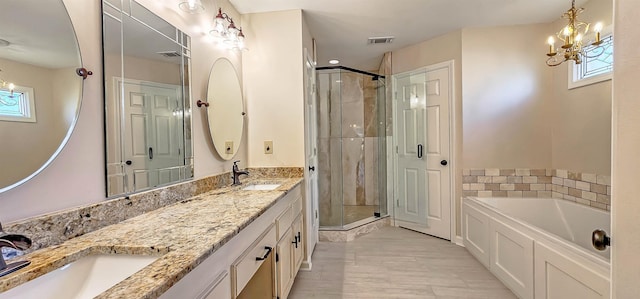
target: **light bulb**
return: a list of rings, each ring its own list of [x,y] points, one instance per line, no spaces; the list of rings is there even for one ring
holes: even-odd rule
[[[603,27],[602,23],[599,22],[595,24],[594,29],[595,32],[600,33],[602,31]]]
[[[555,38],[554,40],[553,36],[549,36],[548,41],[547,39],[547,43],[551,46],[553,46],[555,43]]]
[[[579,34],[575,37],[575,41],[578,42],[580,42],[582,40],[582,36],[583,35]]]
[[[200,0],[184,0],[179,4],[179,8],[182,10],[191,14],[195,14],[204,11],[204,7],[201,2]]]
[[[563,35],[568,37],[570,34],[570,30],[568,26],[564,28],[563,31]]]

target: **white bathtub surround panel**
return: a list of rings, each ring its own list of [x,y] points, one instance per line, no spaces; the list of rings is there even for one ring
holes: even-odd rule
[[[520,298],[609,298],[609,279],[610,265],[608,259],[608,252],[596,254],[590,245],[590,234],[594,227],[609,229],[609,213],[563,200],[528,198],[474,198],[468,197],[463,200],[463,237],[466,249],[513,291]]]
[[[575,172],[569,170],[553,169],[500,169],[490,168],[486,169],[463,169],[463,196],[492,197],[517,197],[558,198],[605,210],[610,210],[610,183],[610,176]]]

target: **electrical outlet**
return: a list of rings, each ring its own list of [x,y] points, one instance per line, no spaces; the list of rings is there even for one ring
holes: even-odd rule
[[[225,153],[228,154],[233,154],[233,141],[226,141],[225,144]]]
[[[267,154],[273,154],[273,141],[265,141],[264,144],[264,153]]]

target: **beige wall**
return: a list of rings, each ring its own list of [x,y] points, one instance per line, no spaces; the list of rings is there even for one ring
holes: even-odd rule
[[[611,175],[611,80],[569,90],[567,86],[568,76],[568,67],[565,63],[552,69],[552,100],[550,106],[553,120],[552,131],[552,167],[556,169],[566,169],[581,172]],[[585,10],[580,16],[581,19],[592,23],[601,22],[606,26],[612,24],[612,0],[592,0],[584,6]],[[566,21],[562,19],[554,22],[548,31],[550,35],[566,26]]]
[[[304,116],[303,103],[304,93],[303,84],[302,15],[302,10],[285,11],[242,15],[248,50],[243,53],[243,67],[244,90],[248,108],[249,124],[248,146],[249,166],[277,167],[282,166],[304,166]],[[264,154],[263,144],[267,140],[273,141],[273,154]]]
[[[544,41],[548,33],[547,25],[525,25],[517,26],[465,29],[462,33],[462,80],[463,92],[462,96],[463,108],[463,168],[522,168],[543,169],[551,167],[551,137],[550,133],[551,121],[548,105],[551,95],[549,87],[551,74],[544,62],[540,47],[532,46],[539,41]]]
[[[79,79],[73,69],[70,76],[65,75],[63,70],[50,69],[8,60],[0,60],[1,65],[5,79],[19,86],[33,88],[36,122],[24,122],[0,121],[0,138],[2,146],[2,155],[0,155],[0,165],[2,165],[0,173],[0,188],[16,183],[40,168],[59,147],[69,128],[70,120],[64,112],[65,106],[68,102],[69,97],[62,92],[62,88],[66,88],[70,93],[71,100],[75,100],[73,109],[77,108],[77,101],[80,90]],[[72,80],[67,84],[57,80],[63,76]]]
[[[638,181],[638,171],[640,167],[640,158],[638,154],[640,147],[640,102],[638,98],[640,91],[640,85],[637,80],[640,76],[640,53],[637,48],[640,41],[640,29],[638,25],[638,11],[640,11],[640,1],[634,0],[616,0],[614,11],[615,19],[614,40],[615,54],[613,88],[613,134],[612,193],[612,230],[611,234],[612,242],[611,250],[612,274],[612,298],[616,299],[637,298],[640,293],[640,259],[637,252],[640,247],[640,202],[637,189]]]
[[[24,184],[6,192],[0,193],[0,221],[8,222],[50,212],[105,200],[103,121],[104,107],[102,96],[101,35],[101,22],[100,1],[64,0],[72,20],[79,42],[84,66],[95,73],[84,81],[83,101],[76,127],[68,143],[57,158],[43,172]],[[213,149],[208,134],[204,110],[196,110],[195,101],[199,99],[205,99],[209,73],[214,61],[220,57],[227,57],[241,74],[241,55],[237,52],[221,49],[211,41],[204,32],[208,31],[216,10],[211,2],[204,2],[206,11],[202,14],[192,15],[179,11],[175,2],[162,2],[150,0],[139,0],[140,3],[191,36],[192,40],[192,84],[193,128],[195,171],[195,178],[222,173],[231,169],[231,162],[221,161]],[[225,0],[215,1],[240,24],[240,17],[233,7]],[[236,159],[247,161],[246,139],[244,139]]]
[[[450,165],[453,169],[454,175],[456,179],[454,190],[455,207],[456,215],[460,215],[461,200],[462,194],[462,169],[463,165],[462,160],[462,125],[463,121],[462,112],[462,67],[463,63],[462,50],[462,31],[455,31],[427,41],[392,52],[392,73],[397,74],[413,70],[445,61],[454,60],[454,94],[453,113],[455,117],[455,122],[451,132],[454,145],[451,150],[453,157],[449,157]],[[457,230],[457,235],[460,235],[460,217],[458,217],[456,226]]]

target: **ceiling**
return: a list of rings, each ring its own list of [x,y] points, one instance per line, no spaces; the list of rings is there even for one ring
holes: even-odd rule
[[[229,0],[241,14],[297,9],[302,9],[312,35],[316,39],[318,66],[327,66],[329,59],[339,59],[341,65],[364,70],[377,70],[384,53],[418,43],[461,28],[541,23],[547,23],[558,19],[571,5],[571,0],[259,0]],[[395,36],[392,44],[367,45],[368,37]],[[576,6],[583,6],[588,0],[576,0]]]
[[[47,68],[54,68],[76,67],[80,65],[80,56],[75,34],[70,19],[64,6],[60,1],[24,0],[2,1],[1,9],[6,12],[0,19],[0,38],[9,42],[10,44],[0,48],[0,58]]]

